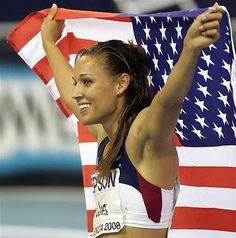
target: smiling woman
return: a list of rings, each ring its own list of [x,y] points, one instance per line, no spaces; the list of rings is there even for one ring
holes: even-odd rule
[[[90,128],[99,143],[97,158],[97,170],[92,176],[96,209],[93,221],[93,237],[120,238],[127,238],[133,236],[137,238],[146,237],[166,238],[170,226],[179,188],[178,179],[178,157],[172,136],[182,105],[183,101],[191,86],[198,58],[202,49],[210,45],[220,38],[220,22],[223,11],[216,4],[197,17],[190,27],[185,37],[181,55],[170,75],[166,84],[153,99],[150,94],[147,81],[148,71],[146,67],[146,58],[141,47],[118,40],[112,40],[98,43],[82,52],[76,62],[74,69],[69,65],[56,45],[56,41],[60,38],[63,27],[63,22],[53,20],[57,10],[57,5],[53,5],[48,15],[44,20],[41,29],[43,44],[61,96],[64,102],[80,120],[84,124]],[[73,80],[67,81],[63,80],[69,77]]]

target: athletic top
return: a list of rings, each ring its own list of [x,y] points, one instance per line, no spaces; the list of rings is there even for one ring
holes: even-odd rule
[[[115,169],[112,170],[108,178],[100,182],[96,179],[96,175],[92,176],[93,187],[97,209],[94,218],[94,222],[95,234],[99,235],[103,233],[116,232],[122,229],[124,225],[133,227],[161,229],[162,228],[168,228],[170,225],[172,216],[179,190],[178,179],[173,189],[167,190],[154,185],[149,182],[139,173],[131,162],[126,151],[125,145],[124,143],[115,164]],[[98,162],[103,158],[103,154],[105,147],[109,141],[107,136],[100,144],[98,148]],[[102,229],[103,231],[98,232]]]

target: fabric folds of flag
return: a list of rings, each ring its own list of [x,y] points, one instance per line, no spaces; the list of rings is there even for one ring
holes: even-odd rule
[[[197,238],[201,237],[228,238],[235,238],[236,230],[236,112],[233,90],[233,86],[236,82],[235,69],[235,57],[229,16],[225,12],[221,25],[221,39],[207,48],[203,49],[196,70],[192,87],[186,98],[175,130],[177,147],[180,160],[180,174],[181,190],[174,213],[172,226],[169,233],[169,238]],[[154,93],[158,92],[165,83],[181,52],[184,38],[188,28],[196,16],[206,9],[201,9],[143,15],[139,15],[93,12],[63,9],[60,8],[56,16],[58,20],[65,20],[65,27],[61,39],[56,43],[72,66],[76,55],[81,49],[89,47],[99,41],[104,41],[112,39],[119,39],[126,42],[131,41],[142,46],[149,57],[148,64],[149,69],[148,82]],[[12,32],[8,38],[8,42],[20,56],[42,80],[53,98],[72,126],[79,139],[80,153],[82,162],[84,187],[87,211],[88,233],[90,238],[92,230],[92,223],[95,206],[90,175],[95,170],[97,142],[88,132],[61,100],[41,42],[40,27],[43,18],[47,15],[48,9],[28,15]]]

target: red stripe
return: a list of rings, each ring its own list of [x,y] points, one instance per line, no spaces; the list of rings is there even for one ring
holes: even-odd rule
[[[236,188],[236,168],[232,167],[189,167],[181,166],[180,169],[180,181],[182,185],[199,186],[213,187],[226,188]]]
[[[96,165],[83,165],[82,168],[83,179],[83,183],[85,188],[92,187],[92,184],[91,175],[95,173],[96,171]]]
[[[173,140],[175,145],[179,147],[181,147],[182,146],[180,142],[179,138],[178,138],[176,133],[174,133],[172,134],[172,138]]]
[[[89,48],[93,45],[97,43],[97,41],[90,40],[88,39],[84,39],[76,38],[73,33],[69,32],[68,34],[67,32],[67,39],[65,43],[70,45],[69,50],[69,54],[75,54],[79,53],[80,50],[84,49]],[[63,49],[64,46],[60,47]]]
[[[44,57],[37,62],[33,67],[34,68],[32,68],[35,73],[40,77],[45,84],[46,84],[52,79],[53,75],[50,67],[46,56]]]
[[[211,208],[195,208],[181,207],[177,207],[175,210],[173,219],[172,228],[173,229],[197,229],[218,230],[223,231],[236,232],[236,211],[227,210]]]
[[[34,36],[40,32],[40,29],[42,21],[45,16],[41,13],[31,13],[19,23],[9,35],[7,38],[8,43],[14,48],[16,52],[20,51],[22,47],[30,41]]]
[[[93,219],[95,212],[95,210],[87,210],[87,222],[88,232],[93,232]]]
[[[71,19],[88,18],[110,18],[115,17],[119,14],[117,13],[102,12],[90,11],[84,11],[68,9],[59,8],[56,15],[55,19],[58,20]],[[45,10],[41,12],[45,13],[47,11]]]
[[[78,126],[79,140],[80,143],[87,142],[97,142],[95,138],[90,134],[88,130],[82,123],[78,122]]]
[[[57,100],[56,101],[57,105],[59,106],[61,110],[64,114],[66,117],[67,119],[71,114],[72,116],[72,113],[64,104],[60,98]]]
[[[27,15],[13,30],[9,35],[7,38],[8,43],[14,48],[16,52],[20,51],[24,45],[26,45],[34,36],[40,32],[41,25],[44,18],[47,14],[49,9],[44,9],[44,10]],[[59,8],[56,15],[55,19],[58,20],[70,19],[89,18],[95,18],[111,20],[118,21],[123,21],[127,22],[130,21],[130,18],[125,16],[120,16],[116,13],[101,12],[89,11],[83,11],[67,9]]]
[[[131,22],[131,21],[130,17],[119,15],[111,17],[97,17],[95,18],[101,19],[114,21],[123,22]]]

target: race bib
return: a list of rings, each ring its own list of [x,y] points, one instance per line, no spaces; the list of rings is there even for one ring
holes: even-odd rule
[[[92,237],[96,238],[100,235],[106,233],[110,233],[119,232],[124,226],[124,216],[122,211],[119,190],[119,183],[120,171],[118,168],[111,170],[109,177],[100,181],[97,180],[97,174],[92,175],[93,192],[94,194],[96,205],[96,210],[93,221],[93,233]]]

